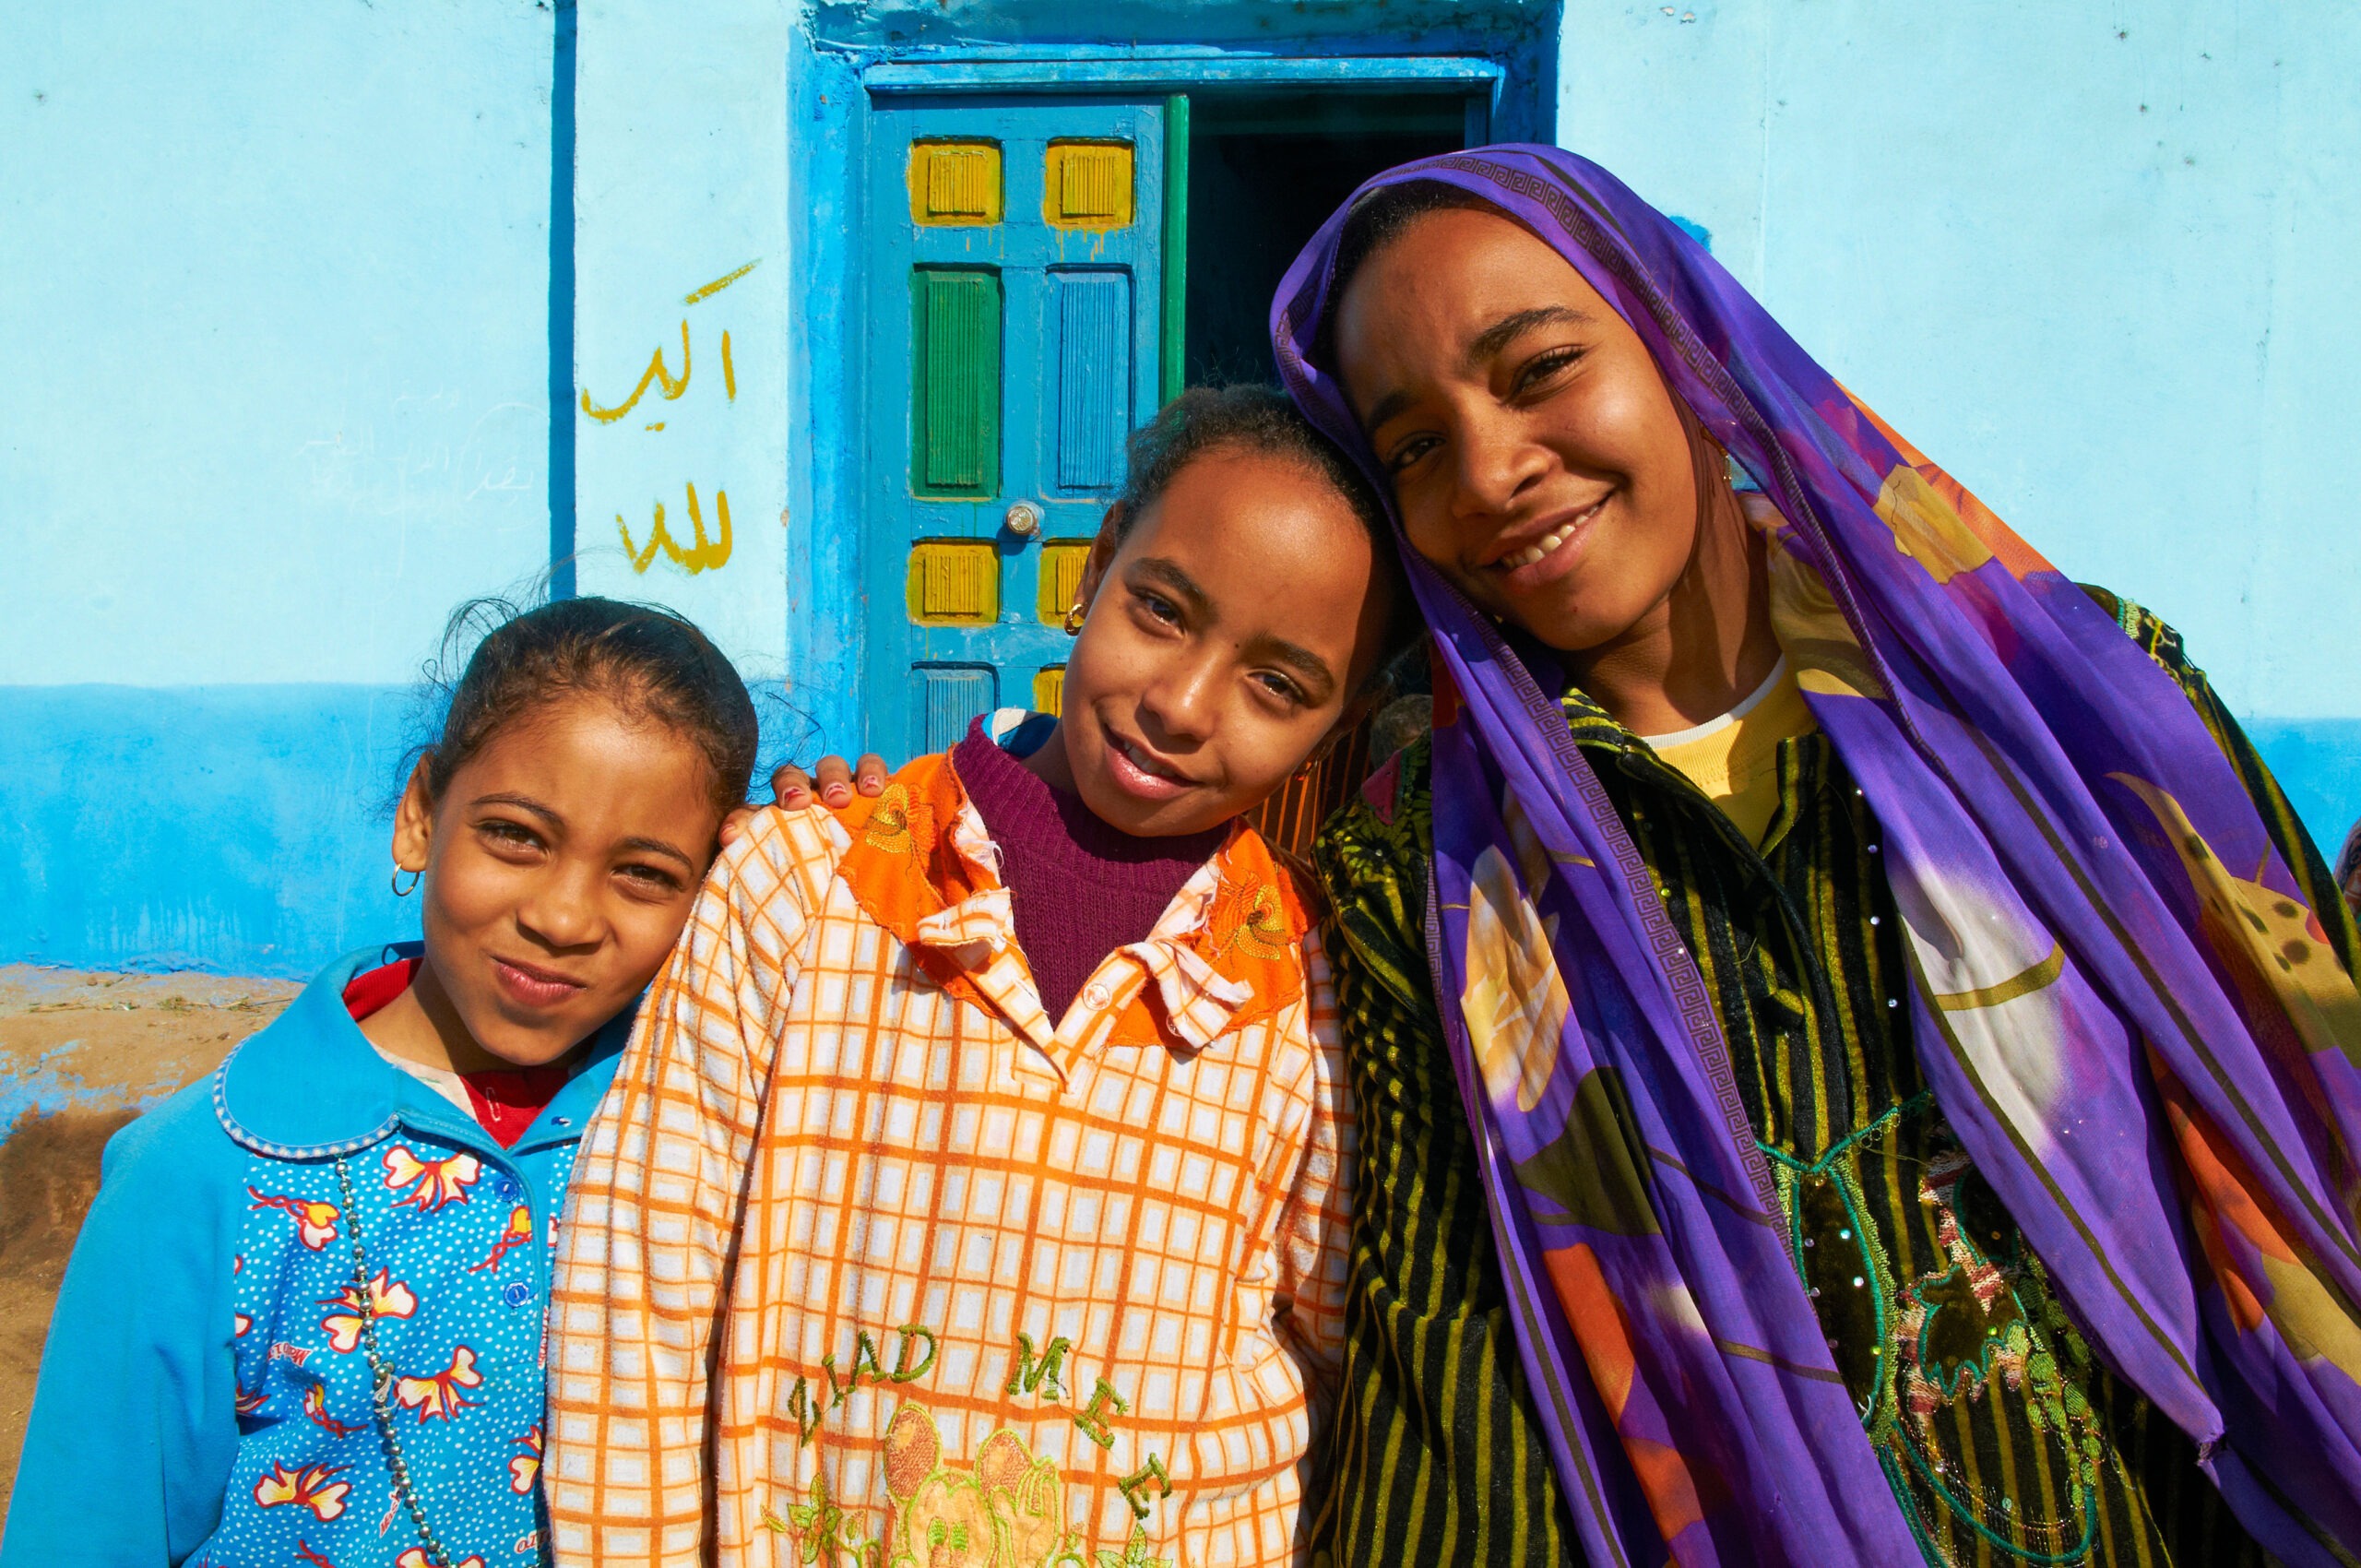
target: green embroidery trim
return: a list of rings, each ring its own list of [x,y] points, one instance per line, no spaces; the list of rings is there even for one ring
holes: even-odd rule
[[[947,1550],[955,1562],[986,1562],[1007,1568],[1087,1568],[1081,1538],[1068,1527],[1063,1478],[1056,1462],[1037,1455],[1015,1431],[1003,1428],[986,1438],[965,1467],[950,1463],[933,1416],[924,1406],[906,1401],[897,1408],[885,1431],[883,1476],[892,1504],[892,1554],[883,1568],[923,1568]]]
[[[1950,1404],[1975,1392],[1966,1386],[1971,1371],[1987,1394],[2009,1370],[1998,1362],[2003,1351],[2016,1358],[2020,1367],[2008,1383],[2024,1400],[2025,1418],[2034,1433],[2052,1436],[2058,1445],[2067,1518],[2019,1521],[2019,1528],[2053,1539],[2066,1535],[2073,1514],[2081,1515],[2080,1541],[2049,1550],[2016,1545],[1985,1521],[1995,1513],[1992,1495],[1976,1487],[1973,1498],[1941,1475],[1910,1420],[1897,1420],[1875,1436],[1882,1451],[1899,1453],[1930,1492],[1978,1538],[2010,1559],[2037,1564],[2071,1564],[2084,1561],[2094,1543],[2098,1509],[2096,1483],[2101,1443],[2090,1428],[2088,1402],[2061,1382],[2058,1366],[2009,1274],[1974,1238],[1960,1203],[1961,1184],[1972,1169],[1963,1154],[1953,1163],[1937,1159],[1921,1178],[1921,1194],[1933,1195],[1945,1210],[1938,1233],[1952,1260],[1949,1268],[1923,1276],[1902,1293],[1921,1316],[1911,1346],[1913,1374]],[[1931,1332],[1946,1306],[1964,1311],[1955,1292],[1929,1299],[1929,1288],[1957,1279],[1973,1300],[1976,1269],[1990,1269],[1997,1275],[2006,1321],[1995,1331],[1988,1310],[1974,1357],[1954,1358],[1947,1366],[1932,1351]],[[2002,1494],[1996,1512],[2013,1515],[2013,1499]]]
[[[1951,1506],[1959,1519],[1997,1551],[2017,1560],[2036,1564],[2058,1565],[2078,1563],[2086,1558],[2095,1537],[2096,1516],[2094,1490],[2076,1478],[2072,1483],[2076,1507],[2082,1516],[2082,1532],[2078,1545],[2047,1554],[2015,1545],[1983,1524],[1971,1505],[1960,1498],[1931,1470],[1904,1431],[1898,1447],[1923,1481]]]
[[[886,1376],[894,1383],[908,1383],[922,1375],[930,1369],[936,1355],[937,1346],[935,1336],[922,1324],[912,1324],[901,1326],[896,1332],[903,1336],[896,1369]],[[913,1340],[923,1340],[925,1349],[923,1357],[914,1365],[909,1364],[910,1348]]]
[[[1807,1279],[1802,1229],[1800,1186],[1805,1181],[1826,1181],[1834,1187],[1864,1261],[1863,1279],[1871,1295],[1876,1373],[1868,1397],[1858,1413],[1873,1437],[1899,1414],[1892,1408],[1893,1357],[1888,1354],[1892,1335],[1892,1260],[1876,1230],[1866,1222],[1866,1206],[1858,1188],[1858,1175],[1849,1162],[1859,1146],[1889,1131],[1904,1118],[1935,1104],[1931,1089],[1901,1102],[1829,1147],[1815,1160],[1808,1162],[1762,1142],[1757,1144],[1777,1174],[1786,1175],[1781,1193],[1787,1210],[1791,1258],[1800,1277]]]
[[[1767,1158],[1805,1175],[1822,1176],[1833,1163],[1848,1153],[1857,1145],[1870,1138],[1904,1116],[1933,1105],[1936,1100],[1932,1090],[1927,1090],[1892,1107],[1872,1122],[1857,1130],[1829,1147],[1816,1161],[1809,1163],[1768,1145],[1758,1145]]]
[[[1084,1411],[1074,1418],[1074,1424],[1091,1441],[1102,1448],[1111,1450],[1114,1439],[1105,1413],[1109,1405],[1117,1416],[1129,1414],[1130,1406],[1117,1390],[1102,1377],[1097,1380],[1088,1405]]]
[[[2019,1296],[2003,1283],[2014,1317],[1999,1336],[1986,1335],[1975,1358],[1943,1369],[1928,1364],[1928,1326],[1946,1303],[1917,1293],[1928,1281],[1907,1289],[1924,1315],[1915,1336],[1918,1368],[1949,1401],[1964,1393],[1970,1366],[1983,1387],[1991,1386],[1994,1349],[2007,1344],[2027,1352],[2028,1413],[2038,1431],[2047,1417],[2059,1442],[2068,1470],[2060,1478],[2080,1517],[2080,1542],[2054,1551],[2019,1546],[1984,1522],[1975,1504],[1938,1476],[1911,1431],[1901,1405],[1898,1282],[1881,1238],[1867,1221],[1868,1208],[1857,1165],[1864,1147],[1887,1134],[1902,1121],[1935,1106],[1931,1089],[1900,1102],[1808,1161],[1767,1144],[1757,1144],[1773,1168],[1787,1214],[1790,1253],[1799,1277],[1808,1280],[1803,1218],[1805,1182],[1825,1182],[1833,1189],[1863,1260],[1864,1287],[1870,1291],[1876,1348],[1874,1384],[1860,1414],[1918,1546],[1931,1564],[1949,1562],[1903,1474],[1906,1467],[1974,1534],[2009,1560],[2061,1568],[2085,1561],[2095,1538],[2096,1512],[2091,1459],[2076,1438],[2071,1409],[2055,1395],[2056,1364],[2032,1365],[2042,1354]],[[1964,1250],[1984,1266],[2000,1266],[1967,1236],[1963,1224],[1955,1228]],[[1950,1268],[1931,1280],[1966,1279],[1965,1269],[1955,1256]],[[2061,1520],[2024,1528],[2062,1533],[2073,1526]]]
[[[1159,1455],[1150,1455],[1137,1470],[1119,1480],[1118,1486],[1137,1520],[1145,1522],[1154,1505],[1141,1496],[1152,1480],[1157,1487],[1157,1501],[1169,1496],[1172,1489],[1167,1469]]]
[[[1926,1528],[1915,1498],[1902,1476],[1890,1445],[1880,1444],[1877,1450],[1880,1466],[1886,1476],[1889,1488],[1902,1506],[1907,1525],[1926,1562],[1937,1568],[1950,1568],[1944,1554],[1938,1547]]]

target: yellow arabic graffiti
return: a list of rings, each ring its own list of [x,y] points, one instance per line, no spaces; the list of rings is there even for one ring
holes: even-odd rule
[[[652,523],[644,543],[635,543],[622,513],[615,516],[618,532],[635,574],[646,575],[659,554],[691,576],[722,566],[730,560],[733,546],[731,521],[726,490],[715,487],[716,531],[709,537],[694,484],[685,484],[686,504],[694,541],[684,546],[668,528],[666,506],[660,502],[654,504]],[[614,424],[630,413],[653,386],[666,402],[681,399],[691,383],[693,365],[689,322],[681,321],[681,360],[677,376],[667,362],[665,345],[659,344],[652,352],[647,366],[627,397],[611,406],[600,405],[586,386],[580,391],[580,407],[585,416],[603,424]],[[724,291],[759,266],[759,257],[685,294],[682,304],[692,308]],[[718,341],[725,401],[735,403],[736,381],[730,333],[723,328]],[[645,432],[663,432],[667,420],[645,421]]]
[[[682,356],[681,372],[677,379],[670,374],[660,344],[652,353],[650,363],[629,396],[623,402],[607,408],[596,405],[587,386],[581,393],[581,407],[587,415],[602,422],[612,422],[623,418],[653,385],[660,385],[664,398],[676,401],[686,390],[691,375],[691,357],[687,320],[681,323]],[[756,258],[690,292],[683,299],[684,305],[694,306],[719,292],[754,269],[761,259]],[[722,333],[721,350],[727,398],[735,401],[735,378],[727,330]]]
[[[690,292],[682,301],[685,305],[694,305],[725,289],[755,268],[759,264],[759,257]]]
[[[693,543],[685,549],[673,539],[666,526],[666,509],[661,502],[655,503],[653,522],[644,548],[634,544],[622,514],[615,516],[620,537],[635,573],[646,574],[658,552],[691,575],[723,565],[730,558],[732,548],[731,522],[726,491],[716,489],[717,536],[709,540],[694,483],[686,484],[686,505],[693,529]]]
[[[587,416],[599,422],[611,423],[627,414],[647,392],[652,383],[660,383],[662,395],[667,400],[676,400],[686,391],[691,374],[690,344],[686,319],[681,325],[682,356],[681,371],[677,380],[668,373],[661,345],[654,351],[647,368],[632,392],[622,403],[609,408],[596,407],[587,386],[581,394],[581,408]]]

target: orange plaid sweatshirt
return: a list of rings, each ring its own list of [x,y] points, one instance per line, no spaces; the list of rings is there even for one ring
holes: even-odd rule
[[[1045,1016],[1014,935],[996,851],[945,756],[908,766],[853,833],[822,811],[765,811],[718,863],[582,1148],[554,1295],[547,1491],[562,1563],[841,1564],[874,1568],[1118,1568],[1137,1564],[1270,1564],[1295,1562],[1314,1410],[1339,1358],[1351,1147],[1328,969],[1297,885],[1243,825],[1188,882],[1147,939],[1109,955],[1062,1021]]]

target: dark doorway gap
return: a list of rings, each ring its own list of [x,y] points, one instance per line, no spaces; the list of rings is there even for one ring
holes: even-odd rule
[[[1287,268],[1326,218],[1363,180],[1394,165],[1464,146],[1468,118],[1465,98],[1458,93],[1246,92],[1209,91],[1191,96],[1185,365],[1188,385],[1275,379],[1266,335],[1269,302]]]

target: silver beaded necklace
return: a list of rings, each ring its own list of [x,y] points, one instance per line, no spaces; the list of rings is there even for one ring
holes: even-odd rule
[[[371,1375],[373,1416],[388,1467],[394,1494],[409,1516],[422,1548],[433,1568],[454,1568],[453,1560],[430,1526],[411,1483],[393,1413],[396,1372],[382,1352],[377,1336],[377,1314],[360,1234],[353,1187],[347,1159],[340,1158],[335,1162],[344,1215],[350,1229],[353,1259],[353,1288],[362,1320],[362,1347]]]

